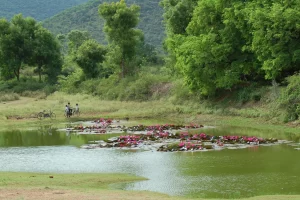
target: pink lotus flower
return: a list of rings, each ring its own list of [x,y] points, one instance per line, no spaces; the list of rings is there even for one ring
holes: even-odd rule
[[[208,136],[204,133],[202,133],[199,135],[201,139],[206,139],[206,136]]]
[[[180,142],[179,145],[180,149],[181,148],[186,145],[185,144],[184,142]]]

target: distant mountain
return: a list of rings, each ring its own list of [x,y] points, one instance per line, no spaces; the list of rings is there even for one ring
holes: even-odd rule
[[[21,13],[26,17],[29,16],[39,21],[41,21],[48,18],[53,16],[66,9],[84,3],[88,2],[88,0],[0,0],[0,18],[3,18],[10,19],[15,15]]]
[[[102,30],[103,29],[104,21],[99,15],[98,12],[99,5],[105,2],[115,2],[118,0],[93,0],[81,5],[73,7],[62,12],[53,17],[50,18],[43,21],[43,26],[47,28],[55,34],[59,34],[60,33],[65,34],[75,29],[80,30],[85,30],[91,33],[92,37],[105,44],[105,36]],[[135,4],[139,5],[141,8],[140,22],[138,28],[144,31],[146,42],[157,47],[161,47],[164,36],[164,29],[162,20],[163,10],[159,5],[160,0],[126,0],[127,5]]]

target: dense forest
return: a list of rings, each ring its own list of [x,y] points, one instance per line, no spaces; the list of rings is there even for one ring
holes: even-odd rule
[[[29,16],[34,18],[39,21],[41,21],[53,16],[66,9],[86,2],[89,0],[34,0],[0,0],[1,9],[0,10],[0,17],[4,17],[5,18],[10,19],[15,15],[21,13],[25,16]]]
[[[92,0],[85,4],[73,7],[62,12],[55,16],[50,18],[43,21],[43,25],[55,34],[66,34],[72,30],[85,30],[89,32],[92,36],[95,39],[102,42],[106,42],[105,39],[105,35],[103,31],[104,20],[99,17],[98,10],[99,5],[105,2],[116,2],[116,0]],[[161,48],[164,36],[163,16],[163,9],[159,5],[160,0],[137,0],[127,0],[128,5],[135,4],[140,5],[140,21],[138,26],[144,33],[145,37],[145,41],[150,44]]]
[[[208,107],[216,106],[219,114],[237,114],[225,107],[235,101],[240,106],[248,102],[268,103],[268,113],[252,114],[257,117],[263,115],[267,118],[277,118],[286,122],[300,119],[300,0],[260,0],[248,1],[232,0],[228,1],[218,0],[162,0],[159,5],[164,9],[161,16],[153,10],[154,1],[138,5],[130,1],[121,0],[117,2],[107,2],[93,1],[65,12],[69,15],[61,14],[44,23],[44,27],[33,19],[16,14],[11,21],[0,19],[0,64],[1,76],[0,91],[23,93],[26,90],[42,90],[47,94],[58,90],[69,93],[88,93],[108,100],[143,101],[163,99],[175,104],[207,102]],[[149,32],[155,36],[153,44],[157,44],[159,40],[152,27],[143,28],[143,9],[149,15],[144,15],[144,20],[154,21],[162,16],[166,30],[164,45],[168,55],[160,55],[149,43]],[[103,32],[107,42],[99,41],[93,33],[73,24],[76,20],[81,25],[88,24],[99,32]],[[61,17],[57,22],[59,28],[67,27],[66,32],[51,34],[49,21],[54,25],[56,17]],[[89,18],[99,19],[99,24],[94,26],[95,21]],[[151,3],[150,8],[142,8],[147,3]],[[214,104],[221,99],[224,104]],[[85,15],[89,11],[96,14]],[[178,109],[181,113],[186,111]]]

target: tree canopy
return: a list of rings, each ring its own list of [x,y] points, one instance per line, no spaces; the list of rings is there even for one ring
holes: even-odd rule
[[[198,91],[204,95],[212,95],[219,89],[229,89],[242,82],[251,80],[255,81],[264,79],[281,80],[285,77],[292,74],[300,69],[299,60],[299,41],[299,29],[300,1],[296,0],[288,1],[275,0],[267,1],[259,0],[242,2],[238,0],[222,1],[224,0],[208,0],[192,1],[188,4],[184,1],[179,1],[163,0],[162,5],[165,10],[165,21],[167,29],[167,38],[165,42],[168,51],[175,59],[175,63],[176,69],[182,73],[186,82],[192,90]]]
[[[121,67],[122,77],[124,77],[125,73],[129,73],[133,70],[125,63],[131,62],[135,55],[138,43],[141,41],[143,35],[141,31],[135,28],[139,21],[139,13],[140,7],[136,5],[132,5],[128,8],[124,0],[119,1],[121,2],[111,3],[104,3],[99,6],[99,14],[105,19],[105,23],[104,30],[107,35],[108,40],[110,44],[114,45],[119,47],[122,53],[122,57],[120,61]]]
[[[101,69],[103,69],[102,65],[101,65],[105,58],[106,50],[103,46],[100,45],[97,41],[93,40],[87,40],[80,46],[76,55],[75,61],[82,69],[87,78],[94,78],[99,77],[99,76],[103,70]]]
[[[32,18],[25,18],[20,14],[14,16],[10,22],[4,19],[0,20],[0,25],[3,29],[0,33],[0,50],[2,59],[1,66],[1,74],[9,78],[13,74],[19,81],[20,77],[20,71],[25,65],[36,66],[41,79],[42,68],[44,68],[46,73],[50,78],[47,80],[52,80],[60,71],[61,65],[62,65],[60,56],[60,47],[58,42],[52,34],[44,28]]]
[[[58,41],[51,32],[44,28],[40,27],[39,29],[35,31],[35,35],[33,53],[30,64],[34,66],[36,65],[37,66],[36,71],[38,72],[39,76],[39,80],[41,83],[41,76],[42,74],[46,74],[48,79],[48,81],[52,83],[56,81],[56,77],[60,74],[62,65],[62,59],[61,50],[60,52],[61,47]]]

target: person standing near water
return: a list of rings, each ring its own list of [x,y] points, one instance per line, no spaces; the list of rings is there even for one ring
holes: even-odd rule
[[[68,102],[68,113],[67,117],[70,117],[72,114],[72,109],[70,105],[70,102]]]
[[[74,113],[78,115],[79,113],[79,107],[78,103],[76,103],[75,112]]]
[[[65,107],[65,116],[68,117],[69,115],[69,108],[67,104]]]

